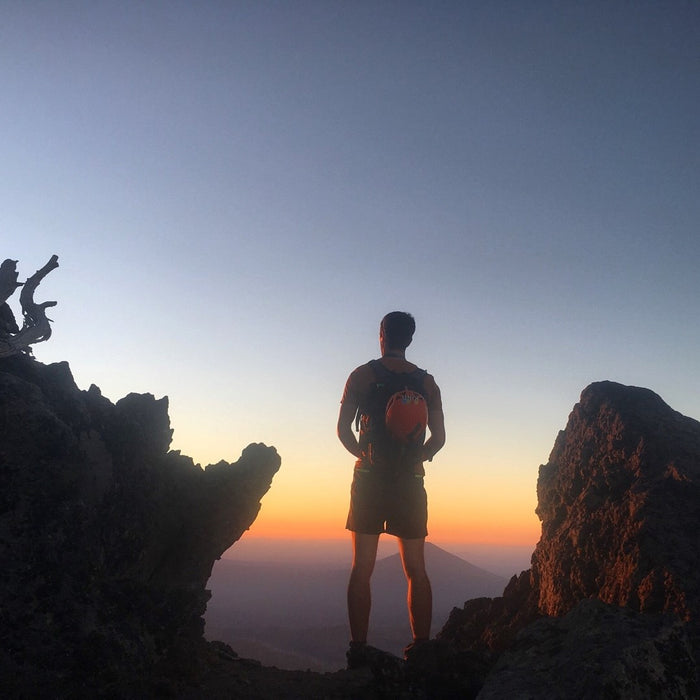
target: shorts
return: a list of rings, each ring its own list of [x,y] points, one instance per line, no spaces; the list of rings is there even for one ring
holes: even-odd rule
[[[346,529],[363,534],[379,534],[385,532],[403,539],[423,538],[427,536],[427,498],[422,476],[410,473],[391,478],[356,467],[352,483],[350,507],[346,524]]]

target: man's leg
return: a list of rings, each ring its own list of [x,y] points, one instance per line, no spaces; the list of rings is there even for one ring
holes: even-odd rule
[[[410,622],[414,640],[424,640],[429,639],[432,619],[432,592],[430,582],[426,572],[424,556],[424,538],[408,539],[399,538],[399,546],[402,562],[408,585],[408,606]]]
[[[348,612],[351,636],[352,642],[366,642],[367,637],[371,604],[370,579],[375,565],[379,536],[353,532],[353,560],[347,593]]]

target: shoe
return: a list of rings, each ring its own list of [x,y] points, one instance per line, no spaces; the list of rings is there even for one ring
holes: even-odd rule
[[[408,661],[422,655],[421,652],[426,650],[429,646],[430,639],[417,639],[406,646],[403,651],[404,655],[404,660]]]

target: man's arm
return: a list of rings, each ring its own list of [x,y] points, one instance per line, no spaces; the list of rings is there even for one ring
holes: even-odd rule
[[[428,427],[430,431],[430,437],[423,446],[422,457],[424,461],[431,461],[434,455],[443,447],[446,439],[444,421],[444,415],[441,408],[437,410],[430,410],[428,418]]]
[[[357,405],[350,401],[346,401],[341,404],[337,427],[337,435],[344,447],[354,456],[360,458],[360,451],[359,444],[352,428],[357,409]]]

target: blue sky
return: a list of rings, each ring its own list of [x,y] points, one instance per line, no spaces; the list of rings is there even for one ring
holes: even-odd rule
[[[443,391],[449,443],[430,467],[431,521],[436,532],[462,540],[509,539],[536,539],[535,488],[536,477],[582,388],[605,378],[650,387],[680,412],[700,418],[697,322],[700,197],[700,4],[689,2],[99,2],[4,2],[0,8],[0,257],[18,259],[22,280],[57,253],[61,266],[40,285],[38,299],[57,299],[53,338],[34,352],[41,362],[68,360],[81,389],[95,382],[112,401],[134,390],[169,397],[175,447],[202,463],[235,459],[249,441],[276,444],[284,463],[254,528],[315,526],[342,535],[351,464],[334,435],[339,396],[348,371],[377,354],[377,327],[383,314],[396,308],[413,312],[419,327],[409,356],[434,374]]]

